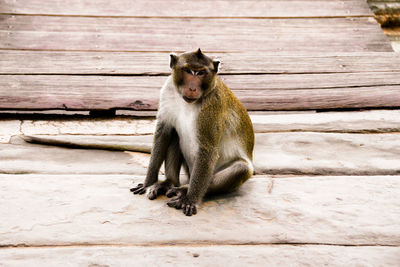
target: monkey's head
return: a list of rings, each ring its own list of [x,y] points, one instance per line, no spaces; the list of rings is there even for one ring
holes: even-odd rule
[[[181,95],[186,102],[191,103],[200,99],[213,85],[220,61],[213,60],[202,53],[200,49],[194,52],[189,52],[178,55],[170,54],[170,66],[172,70],[172,74],[175,85]]]

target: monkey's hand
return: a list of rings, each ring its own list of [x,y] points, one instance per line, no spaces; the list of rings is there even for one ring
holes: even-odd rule
[[[147,187],[143,186],[145,185],[141,183],[139,184],[135,187],[134,187],[129,190],[135,194],[144,194],[146,191]]]
[[[170,207],[174,207],[177,209],[182,209],[184,214],[187,216],[195,215],[197,213],[197,209],[196,204],[192,201],[188,199],[186,195],[180,195],[178,196],[173,198],[166,204]]]

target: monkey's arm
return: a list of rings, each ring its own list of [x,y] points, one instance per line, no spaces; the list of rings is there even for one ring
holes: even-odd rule
[[[158,176],[160,168],[166,157],[168,146],[170,142],[171,132],[172,134],[172,128],[164,122],[160,121],[157,123],[156,130],[154,136],[154,140],[151,154],[149,166],[147,172],[146,178],[144,184],[139,184],[135,187],[130,190],[135,194],[143,194],[146,192],[146,188],[152,185],[158,181]]]
[[[196,203],[200,201],[206,193],[209,185],[211,181],[212,176],[218,157],[218,150],[215,148],[210,149],[204,148],[200,148],[196,159],[194,165],[193,171],[190,180],[187,195],[188,200],[194,203]]]

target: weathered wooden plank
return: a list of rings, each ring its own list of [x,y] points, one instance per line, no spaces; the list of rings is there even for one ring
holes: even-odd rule
[[[62,134],[71,135],[141,135],[152,134],[154,131],[156,122],[155,118],[148,119],[130,118],[124,118],[118,117],[93,119],[93,118],[88,117],[78,119],[74,118],[70,119],[66,118],[50,119],[36,119],[32,120],[26,119],[21,120],[20,133],[27,135],[45,134],[54,135]],[[381,121],[386,122],[388,127],[391,123],[395,123],[397,121],[392,121],[392,116],[383,114],[382,115]],[[396,111],[394,111],[393,116],[399,115],[399,125],[400,123],[400,110],[397,115]],[[384,117],[386,116],[390,116],[385,121]],[[377,123],[379,119],[375,119],[374,122]],[[379,114],[375,117],[379,118]]]
[[[253,123],[254,129],[257,133],[266,132],[327,132],[350,133],[377,133],[400,132],[400,110],[369,110],[371,111],[343,112],[323,112],[319,113],[309,112],[304,113],[280,112],[276,114],[273,112],[260,112],[250,113],[250,117]],[[56,120],[40,119],[31,120],[25,119],[20,122],[16,120],[0,121],[0,133],[4,136],[9,136],[21,133],[28,135],[137,135],[152,134],[155,130],[155,125],[156,121],[153,119],[127,118],[115,117],[92,120],[92,118],[71,119],[65,118],[60,118]]]
[[[274,266],[356,266],[396,266],[400,260],[400,247],[366,246],[357,247],[345,246],[309,245],[242,245],[199,246],[193,245],[191,246],[105,246],[81,247],[9,248],[0,250],[0,261],[6,266],[40,266],[45,267],[62,266],[67,263],[72,266],[165,266],[231,266],[235,267],[263,265]]]
[[[226,0],[212,1],[208,0],[199,2],[194,0],[184,1],[173,0],[171,1],[162,1],[158,0],[149,2],[144,0],[137,1],[121,0],[113,1],[112,5],[106,0],[101,0],[93,1],[87,0],[83,1],[75,0],[66,2],[59,0],[44,4],[42,0],[17,1],[5,0],[0,0],[0,13],[27,14],[63,15],[86,16],[115,16],[174,17],[309,17],[356,16],[371,16],[372,14],[365,1],[353,0],[342,1],[334,0],[299,0],[295,1],[287,0],[253,1],[230,1]]]
[[[326,89],[311,89],[313,90],[301,89],[292,91],[288,90],[276,91],[278,90],[245,92],[249,94],[244,94],[244,91],[241,92],[235,91],[248,110],[284,110],[288,111],[293,110],[314,110],[360,108],[377,108],[400,107],[400,86],[392,86],[382,87],[378,86],[376,87],[342,88]]]
[[[400,85],[399,80],[400,74],[395,72],[379,73],[318,74],[264,75],[251,76],[245,75],[233,75],[223,76],[223,79],[249,110],[294,110],[347,108],[400,107]],[[137,77],[83,76],[31,75],[2,75],[0,81],[0,109],[20,109],[35,110],[58,109],[81,110],[122,109],[147,110],[153,110],[157,109],[159,90],[167,77]]]
[[[126,153],[117,151],[95,150],[68,149],[51,146],[33,145],[28,144],[18,137],[13,137],[10,141],[14,144],[0,144],[1,153],[0,154],[0,173],[17,174],[45,173],[52,174],[129,174],[131,175],[136,174],[145,175],[148,164],[148,154],[129,152]]]
[[[137,183],[143,181],[143,177],[100,175],[0,175],[2,223],[0,225],[0,245],[5,246],[21,245],[32,246],[109,244],[128,245],[147,245],[174,244],[178,245],[221,244],[274,244],[278,243],[348,245],[400,245],[400,229],[398,225],[400,218],[400,211],[398,201],[400,190],[400,176],[363,177],[306,177],[273,179],[264,177],[256,177],[248,181],[235,193],[206,201],[200,205],[198,215],[186,218],[181,212],[167,207],[165,197],[151,202],[144,196],[133,196],[129,191],[133,181]]]
[[[31,76],[19,75],[11,76],[5,75],[0,77],[0,84],[1,91],[0,106],[4,109],[93,109],[107,109],[121,105],[119,108],[124,108],[141,110],[156,109],[158,101],[159,90],[167,77],[121,77],[89,76],[52,76],[47,75]]]
[[[257,174],[294,174],[298,175],[302,174],[317,175],[381,175],[385,174],[392,175],[396,175],[400,174],[400,133],[388,134],[354,134],[316,133],[266,133],[264,134],[256,134],[256,142],[254,156],[254,163]]]
[[[371,110],[373,111],[353,112],[293,113],[284,113],[280,112],[276,114],[268,112],[259,112],[250,115],[254,128],[257,133],[280,132],[326,132],[349,133],[377,133],[400,132],[400,110]],[[56,120],[37,119],[33,120],[23,120],[9,119],[0,121],[0,143],[8,143],[11,137],[22,133],[26,135],[137,135],[152,134],[155,129],[155,119],[123,118],[117,117],[99,119],[85,118],[77,119],[59,118]]]
[[[319,133],[258,133],[255,139],[254,162],[256,174],[273,174],[280,175],[285,174],[302,175],[400,175],[400,150],[399,133],[389,134],[349,134]],[[27,141],[62,145],[66,146],[86,148],[98,148],[137,151],[137,146],[142,151],[149,153],[153,139],[152,135],[146,136],[98,136],[76,135],[36,135],[29,137]],[[42,147],[29,146],[20,152],[33,154]],[[15,165],[5,164],[4,170],[15,169]],[[6,161],[8,153],[13,147],[4,147]],[[21,153],[17,162],[26,161],[25,156]],[[29,174],[30,165],[22,168]],[[121,164],[125,162],[116,160],[114,164]],[[53,153],[51,149],[46,153]],[[80,166],[79,160],[76,166]],[[59,164],[63,162],[61,158]]]
[[[10,140],[11,136],[21,134],[20,130],[21,122],[21,121],[9,119],[7,120],[0,120],[0,143],[8,143]]]
[[[264,112],[250,115],[254,128],[257,133],[278,132],[314,132],[359,133],[377,133],[400,132],[400,110],[370,110],[372,111],[342,112],[331,112],[295,114],[263,114]],[[34,125],[27,122],[28,129]]]
[[[99,52],[43,51],[11,51],[0,50],[0,74],[85,74],[126,75],[166,75],[170,72],[169,63],[169,54],[156,52],[142,53],[116,52]],[[365,52],[361,53],[327,53],[291,54],[251,53],[210,53],[212,57],[220,59],[222,63],[220,70],[221,74],[256,73],[331,73],[354,72],[388,72],[395,71],[400,72],[400,56],[391,52]]]
[[[262,52],[280,52],[284,51],[299,52],[352,52],[373,51],[378,52],[393,51],[387,39],[376,22],[373,18],[335,18],[314,20],[310,19],[199,19],[171,18],[104,18],[72,17],[40,16],[23,16],[1,15],[0,20],[0,49],[57,50],[114,51],[183,51],[192,50],[200,47],[206,51],[231,52],[255,51]]]

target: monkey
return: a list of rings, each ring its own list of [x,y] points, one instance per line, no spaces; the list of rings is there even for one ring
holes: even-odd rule
[[[166,195],[170,200],[166,203],[170,207],[181,209],[186,216],[196,215],[197,211],[197,205],[205,195],[221,194],[235,191],[247,180],[252,176],[254,169],[252,161],[254,144],[254,132],[252,124],[246,109],[224,82],[219,78],[217,74],[220,61],[212,59],[204,54],[199,47],[197,51],[180,54],[170,54],[170,64],[171,72],[161,89],[157,120],[149,165],[144,183],[140,183],[129,190],[135,194],[146,194],[151,201],[161,195]],[[188,184],[180,185],[179,177],[182,166],[189,179]],[[158,181],[159,170],[164,162],[166,181]]]

